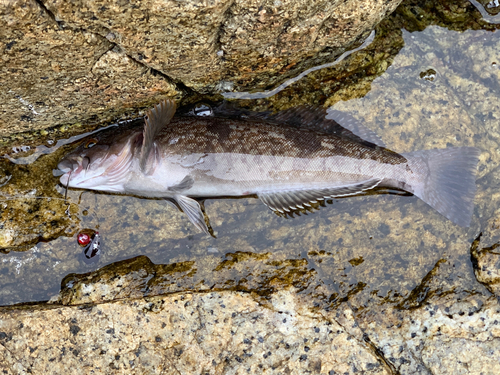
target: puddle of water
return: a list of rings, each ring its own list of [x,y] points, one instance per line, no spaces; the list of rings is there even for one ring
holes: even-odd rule
[[[69,190],[67,200],[74,205],[72,230],[46,242],[32,242],[23,252],[13,251],[0,255],[0,305],[48,299],[59,291],[61,281],[67,274],[92,271],[107,264],[145,254],[155,264],[194,262],[194,285],[202,283],[207,286],[242,283],[254,278],[272,283],[268,268],[271,263],[277,270],[290,260],[299,260],[301,273],[310,275],[302,292],[323,303],[335,303],[348,296],[353,306],[363,307],[386,302],[404,304],[427,273],[439,266],[444,278],[450,278],[465,291],[484,291],[474,278],[468,249],[480,229],[495,213],[498,203],[497,197],[492,197],[491,174],[495,173],[500,161],[499,101],[500,91],[500,74],[498,54],[500,43],[498,32],[477,31],[455,32],[439,27],[429,27],[422,32],[403,32],[405,45],[387,71],[371,84],[371,91],[363,98],[335,104],[334,109],[348,112],[377,133],[390,149],[399,152],[456,146],[475,146],[482,150],[479,167],[476,211],[470,228],[460,228],[441,216],[423,202],[412,196],[378,195],[336,200],[316,213],[293,219],[278,218],[256,199],[208,200],[205,207],[218,238],[211,238],[197,232],[184,215],[174,210],[162,201],[84,191]],[[98,230],[101,235],[102,253],[98,263],[86,264],[76,238],[77,233],[85,228]],[[239,252],[274,255],[273,261],[243,263],[232,266],[231,271],[221,266]],[[48,165],[55,165],[60,155],[46,153],[45,157]],[[12,178],[4,182],[2,193],[17,183]],[[63,188],[52,194],[62,199]],[[57,185],[57,178],[51,177],[52,190]],[[4,201],[3,211],[9,209],[10,201]],[[52,174],[50,168],[43,173]],[[63,206],[51,209],[63,210]]]

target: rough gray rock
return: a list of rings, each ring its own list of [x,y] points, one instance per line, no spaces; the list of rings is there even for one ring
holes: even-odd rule
[[[85,307],[66,307],[48,308],[44,306],[31,311],[13,310],[0,311],[0,369],[12,373],[65,373],[69,367],[77,373],[129,373],[133,371],[142,373],[187,374],[234,374],[247,373],[330,374],[341,373],[390,374],[385,365],[364,341],[355,339],[331,317],[325,318],[297,303],[294,290],[274,294],[265,308],[247,294],[234,292],[185,293],[147,299],[130,300]]]
[[[296,290],[290,288],[270,295],[265,305],[250,294],[235,292],[182,293],[165,296],[68,307],[40,305],[27,310],[14,309],[0,309],[0,369],[12,373],[63,373],[69,368],[80,373],[128,373],[132,372],[177,374],[182,373],[237,374],[243,373],[296,374],[310,373],[315,374],[499,374],[500,306],[497,300],[470,297],[458,305],[453,298],[412,310],[385,309],[377,312],[371,311],[365,319],[357,319],[347,304],[332,312],[320,311],[313,312],[298,299]]]

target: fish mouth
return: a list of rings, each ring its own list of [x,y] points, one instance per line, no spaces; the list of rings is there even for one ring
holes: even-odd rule
[[[64,173],[68,173],[74,170],[78,167],[78,163],[72,162],[72,161],[68,159],[63,159],[57,166],[58,170],[62,171]]]
[[[87,159],[89,158],[83,158],[81,161],[77,160],[64,159],[57,165],[57,171],[53,173],[60,175],[60,181],[63,185],[67,186],[68,185],[71,174],[77,174],[84,169],[83,160]],[[88,165],[88,161],[86,164]]]
[[[117,155],[113,161],[107,165],[98,167],[94,165],[100,161],[92,160],[95,168],[90,171],[91,159],[87,156],[78,156],[61,160],[57,167],[60,172],[60,183],[68,187],[101,190],[105,189],[115,191],[113,188],[120,184],[122,179],[129,169],[133,159],[133,153],[125,151]],[[101,159],[107,159],[107,156]]]

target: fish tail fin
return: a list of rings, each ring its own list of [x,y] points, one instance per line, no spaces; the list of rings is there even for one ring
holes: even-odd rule
[[[476,172],[480,149],[471,147],[439,149],[411,152],[403,154],[408,160],[408,164],[411,169],[419,172],[423,176],[420,182],[412,185],[414,194],[453,222],[463,227],[468,227],[471,221],[476,189]]]

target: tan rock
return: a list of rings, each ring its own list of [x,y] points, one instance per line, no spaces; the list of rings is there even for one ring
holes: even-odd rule
[[[119,48],[102,36],[85,30],[76,30],[56,22],[45,9],[33,0],[8,0],[0,3],[0,32],[3,45],[0,78],[2,85],[0,92],[0,109],[4,115],[0,120],[0,127],[3,136],[65,124],[109,121],[137,111],[138,108],[147,106],[165,96],[174,97],[178,93],[173,85],[163,77],[153,74],[149,68],[136,62],[130,58]]]
[[[3,138],[23,132],[76,124],[99,124],[136,115],[142,109],[166,97],[182,98],[189,91],[186,85],[201,93],[214,93],[222,90],[263,88],[274,85],[312,66],[334,59],[360,39],[398,5],[401,0],[326,1],[320,0],[313,4],[296,0],[273,1],[255,0],[248,2],[224,0],[206,1],[191,0],[182,2],[149,0],[131,5],[127,2],[93,0],[36,2],[32,0],[7,0],[0,3],[0,33],[3,45],[0,81],[5,89],[0,92],[0,109],[3,114],[0,124]]]
[[[137,60],[199,91],[212,90],[223,81],[228,82],[236,89],[266,87],[282,80],[282,76],[301,72],[307,64],[313,66],[312,60],[320,58],[318,54],[343,49],[351,45],[363,33],[371,29],[398,5],[400,1],[365,0],[344,2],[319,0],[312,3],[294,0],[272,1],[261,0],[243,1],[219,0],[201,2],[197,1],[176,2],[151,0],[129,7],[118,1],[83,0],[69,3],[64,1],[47,2],[47,7],[58,19],[76,28],[85,28],[108,38],[121,47]]]
[[[451,294],[429,301],[419,309],[405,310],[390,308],[374,313],[370,312],[357,321],[369,341],[374,344],[398,373],[407,374],[496,374],[500,371],[498,359],[500,352],[498,344],[500,337],[500,305],[496,298],[486,298],[472,295],[461,299]]]
[[[330,373],[354,374],[360,372],[368,374],[390,374],[369,346],[353,337],[333,319],[325,319],[319,314],[310,312],[297,301],[293,289],[272,295],[270,307],[263,307],[248,294],[235,292],[185,293],[147,299],[120,301],[85,307],[62,307],[48,308],[44,306],[28,310],[9,309],[0,312],[0,356],[3,355],[0,369],[13,372],[52,373],[65,373],[70,368],[77,373],[128,373],[132,372],[178,374],[204,373],[216,374],[263,373],[277,374]]]

